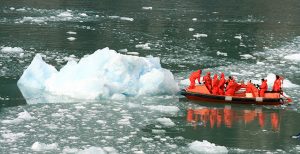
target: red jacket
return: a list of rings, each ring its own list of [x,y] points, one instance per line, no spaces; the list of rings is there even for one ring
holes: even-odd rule
[[[272,90],[275,91],[280,91],[281,89],[281,79],[276,79],[274,83],[273,88]]]
[[[200,82],[201,72],[201,70],[197,70],[199,71],[192,72],[190,76],[190,80],[193,81],[195,81],[197,78],[198,82]]]
[[[212,93],[216,95],[219,94],[219,80],[217,74],[215,74],[213,79],[212,88]]]

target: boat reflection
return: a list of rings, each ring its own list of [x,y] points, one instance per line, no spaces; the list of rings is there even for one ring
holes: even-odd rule
[[[228,128],[232,128],[235,123],[238,124],[244,124],[245,126],[255,124],[253,125],[258,124],[258,126],[262,129],[266,129],[270,126],[274,131],[278,131],[279,129],[280,120],[277,112],[273,111],[263,112],[261,108],[257,108],[253,110],[234,110],[229,106],[225,106],[225,108],[215,108],[203,107],[195,109],[191,109],[191,108],[187,110],[187,115],[186,119],[189,123],[193,124],[194,127],[197,127],[197,123],[201,123],[204,127],[217,128],[221,127],[223,125]]]

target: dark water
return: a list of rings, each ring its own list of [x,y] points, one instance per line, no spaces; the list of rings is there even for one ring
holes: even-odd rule
[[[129,153],[135,151],[128,147],[135,147],[146,153],[171,152],[180,153],[189,151],[186,145],[196,140],[200,141],[206,140],[217,145],[226,146],[230,153],[242,152],[247,153],[262,153],[266,152],[279,153],[299,153],[299,140],[290,137],[300,132],[299,116],[300,66],[299,59],[295,61],[283,57],[287,55],[299,54],[300,48],[300,3],[296,0],[281,1],[277,0],[258,1],[218,0],[206,1],[202,0],[186,1],[177,0],[165,1],[141,1],[135,0],[117,1],[111,0],[97,1],[93,0],[89,1],[44,1],[34,0],[22,1],[12,0],[8,1],[0,0],[0,47],[19,47],[23,49],[23,55],[17,52],[6,53],[0,50],[0,121],[17,118],[17,114],[25,110],[38,119],[20,124],[11,124],[1,123],[0,152],[6,153],[10,151],[22,153],[21,149],[25,149],[26,153],[31,153],[31,147],[34,142],[59,143],[55,153],[62,153],[67,146],[82,149],[90,146],[103,147],[107,146],[116,148],[120,153]],[[108,47],[115,50],[126,49],[130,52],[138,52],[141,57],[152,55],[160,58],[163,67],[171,70],[178,82],[187,78],[189,73],[196,69],[201,68],[205,71],[217,72],[222,71],[227,75],[235,75],[240,79],[259,79],[266,76],[270,73],[283,75],[287,80],[296,85],[285,88],[286,93],[294,99],[294,105],[277,107],[236,105],[230,106],[204,103],[196,104],[178,96],[171,100],[167,97],[161,96],[153,99],[126,101],[122,103],[111,101],[98,100],[92,103],[82,102],[28,105],[23,97],[16,84],[19,78],[37,52],[46,55],[45,61],[53,65],[58,69],[67,63],[66,56],[74,55],[77,59],[104,47]],[[176,106],[181,110],[175,115],[162,114],[151,111],[143,112],[139,110],[148,105],[165,105]],[[133,127],[127,132],[117,133],[124,128],[107,121],[115,121],[119,118],[126,115],[115,113],[121,111],[133,113]],[[108,127],[114,127],[119,128],[102,133],[88,131],[88,127],[97,130],[94,124],[96,117],[106,117]],[[172,128],[157,128],[155,118],[168,117],[177,125]],[[62,108],[68,110],[68,117],[76,117],[73,122],[68,123],[68,119],[61,117],[62,121],[58,121],[56,113]],[[24,132],[25,136],[12,141],[2,136],[9,133]],[[129,136],[131,131],[137,134],[129,143],[118,143],[117,138]],[[74,128],[67,132],[63,131],[55,132],[55,127],[46,127],[53,123],[62,130],[66,125]],[[156,134],[151,131],[154,129],[162,129],[166,131],[159,140]],[[149,43],[150,51],[135,47],[135,45]],[[191,120],[187,120],[188,108],[194,109]],[[140,138],[145,136],[152,139],[149,144],[144,143]],[[58,16],[68,10],[72,13],[72,17]],[[78,116],[93,113],[92,118]],[[80,137],[75,143],[70,136]],[[208,37],[197,37],[197,34],[206,34]],[[97,104],[105,104],[105,108],[98,108]],[[31,128],[35,130],[37,135],[33,138],[34,131],[27,131]],[[134,20],[123,20],[119,17],[127,17]],[[244,58],[244,54],[250,54],[251,58]],[[67,40],[70,37],[76,37],[74,41]],[[132,108],[132,104],[139,106],[138,109]],[[114,116],[109,116],[106,111],[112,112]],[[68,34],[69,31],[76,32],[76,35]],[[141,7],[152,7],[151,11]],[[177,146],[166,146],[166,142]],[[100,139],[91,139],[98,135]],[[177,141],[180,136],[185,139]],[[156,150],[150,146],[158,146]],[[49,128],[51,132],[45,133]]]

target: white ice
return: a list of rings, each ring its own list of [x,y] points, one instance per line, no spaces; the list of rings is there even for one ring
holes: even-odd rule
[[[20,123],[24,121],[28,121],[34,119],[36,119],[30,115],[25,109],[24,111],[19,113],[17,118],[10,120],[2,120],[1,123],[8,124],[16,124]]]
[[[78,63],[75,61],[70,61],[58,71],[51,65],[45,63],[40,54],[37,54],[29,66],[24,72],[18,82],[18,85],[22,92],[25,98],[35,98],[34,93],[29,93],[37,89],[56,95],[62,95],[80,99],[114,98],[113,99],[123,100],[127,96],[155,95],[160,94],[174,94],[179,91],[177,83],[175,82],[173,74],[168,70],[161,67],[159,58],[150,56],[146,57],[140,57],[120,54],[115,51],[108,48],[104,48],[82,58]]]
[[[162,118],[157,118],[156,121],[160,123],[162,125],[166,127],[171,127],[175,126],[175,123],[169,118],[164,118],[166,117]]]
[[[150,7],[142,7],[143,10],[152,10],[154,8]]]
[[[214,143],[211,143],[205,140],[204,141],[200,142],[202,141],[195,141],[191,143],[188,145],[190,150],[191,150],[192,153],[198,154],[202,153],[209,154],[207,153],[211,154],[216,153],[214,154],[219,154],[228,153],[228,149],[226,147],[222,146],[215,145]]]
[[[8,53],[20,53],[25,51],[21,48],[19,47],[1,47],[1,52]]]
[[[151,48],[149,46],[150,43],[147,43],[143,44],[138,44],[134,47],[139,48],[146,50],[150,50]]]
[[[67,38],[69,41],[73,41],[77,39],[74,37],[69,37]]]
[[[57,150],[58,148],[58,144],[56,143],[48,144],[37,142],[35,142],[31,147],[32,150],[35,151],[42,151],[53,150]]]
[[[197,33],[192,36],[198,38],[201,37],[207,37],[209,35],[205,34],[201,34]]]
[[[291,54],[284,57],[286,59],[296,61],[300,61],[300,53],[296,54]]]
[[[102,148],[98,147],[92,147],[85,149],[78,152],[78,154],[106,154],[106,153]]]

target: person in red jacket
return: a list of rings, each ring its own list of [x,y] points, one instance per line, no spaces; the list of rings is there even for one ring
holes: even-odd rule
[[[224,95],[225,94],[224,90],[225,86],[225,77],[223,71],[221,74],[221,79],[220,77],[218,88],[219,86],[219,93],[218,91],[219,95]]]
[[[275,79],[274,84],[272,90],[272,91],[276,92],[280,92],[281,90],[281,84],[282,78],[279,77],[281,76],[276,75],[276,81]]]
[[[235,92],[236,86],[234,79],[233,79],[230,77],[228,81],[228,86],[227,84],[225,95],[228,96],[233,96]]]
[[[268,89],[267,80],[263,79],[262,80],[261,79],[262,83],[260,86],[259,95],[260,97],[264,97],[265,91]]]
[[[217,95],[219,94],[219,86],[218,88],[219,84],[219,81],[218,76],[216,73],[213,78],[212,87],[212,94]]]
[[[207,72],[206,76],[203,77],[204,83],[207,88],[211,93],[212,90],[212,81],[210,76],[210,72]]]
[[[197,71],[191,73],[190,78],[189,76],[190,83],[190,87],[189,85],[188,89],[192,89],[195,88],[195,80],[198,80],[199,85],[200,83],[200,79],[202,71],[201,70],[197,70]]]

